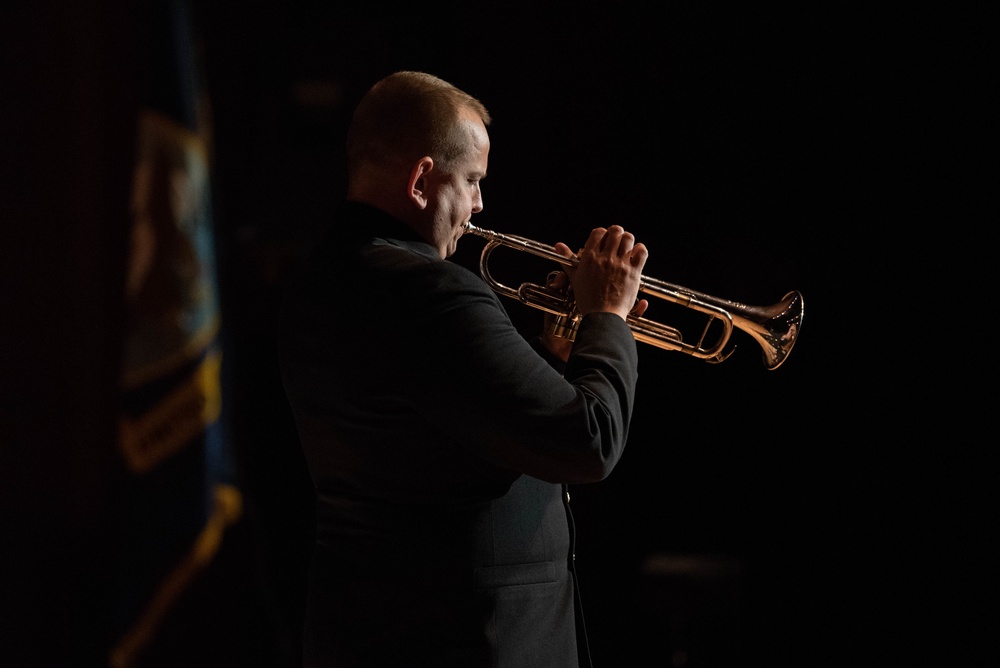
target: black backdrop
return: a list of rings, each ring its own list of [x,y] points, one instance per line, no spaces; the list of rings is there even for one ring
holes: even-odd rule
[[[980,533],[990,531],[980,428],[987,409],[988,332],[972,294],[995,278],[978,237],[989,221],[973,204],[981,140],[977,99],[964,95],[980,60],[976,42],[951,16],[810,6],[792,10],[671,3],[654,11],[623,3],[590,8],[501,3],[491,7],[452,3],[411,11],[381,3],[261,3],[253,6],[223,2],[199,10],[205,72],[213,104],[215,213],[219,232],[234,434],[249,507],[246,548],[220,562],[246,578],[225,591],[234,598],[207,607],[239,622],[244,597],[263,607],[253,622],[274,628],[246,644],[288,644],[274,653],[292,655],[309,527],[308,485],[274,367],[274,316],[284,279],[343,193],[342,142],[350,109],[371,82],[396,69],[427,69],[479,96],[492,111],[490,171],[480,225],[545,241],[580,241],[592,225],[620,221],[652,249],[647,274],[727,298],[767,305],[794,288],[806,295],[802,338],[782,369],[765,372],[754,343],[744,336],[728,362],[714,366],[648,347],[642,349],[640,393],[627,455],[608,481],[573,491],[580,534],[579,560],[597,666],[656,665],[667,613],[648,602],[658,583],[641,571],[651,555],[699,555],[731,557],[742,566],[739,619],[716,633],[738,637],[740,660],[720,665],[912,665],[965,652],[981,631],[971,612],[994,592]],[[32,209],[55,228],[22,230],[3,249],[39,248],[4,263],[10,287],[30,273],[40,293],[61,294],[72,325],[45,340],[19,335],[15,342],[41,359],[83,330],[95,312],[109,323],[118,315],[101,286],[115,285],[121,228],[91,221],[94,232],[58,237],[75,205],[44,197],[40,208],[15,197],[15,222]],[[33,379],[11,410],[72,407],[71,418],[41,431],[42,440],[96,442],[109,424],[99,402],[113,390],[109,348],[90,343],[101,354],[84,358],[64,350],[71,379],[53,399],[22,357],[13,380]],[[113,51],[125,17],[81,36],[67,28],[52,38],[43,9],[35,10],[29,34],[71,49],[106,38],[94,57],[101,84],[76,93],[67,114],[46,120],[23,111],[15,119],[34,131],[58,124],[71,139],[91,135],[73,124],[75,110],[112,138],[115,119],[99,110],[124,108],[114,76],[126,83],[128,45]],[[44,57],[33,65],[48,91],[71,83]],[[10,322],[48,312],[17,291]],[[71,475],[29,456],[26,464],[60,486]],[[66,294],[62,281],[87,272],[101,279]],[[468,238],[455,260],[473,266],[481,244]],[[160,656],[198,656],[181,635]],[[539,317],[512,303],[514,321],[530,330]],[[39,163],[58,149],[23,142]],[[111,3],[92,20],[105,20],[130,3]],[[116,220],[92,202],[88,220]],[[241,650],[220,634],[236,666]],[[9,193],[23,192],[12,166]]]

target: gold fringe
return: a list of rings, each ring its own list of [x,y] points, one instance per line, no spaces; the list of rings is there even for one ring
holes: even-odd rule
[[[160,400],[158,404],[137,418],[123,416],[119,422],[119,446],[129,468],[133,473],[140,474],[145,473],[186,447],[221,415],[221,353],[213,352],[208,354],[204,360],[185,381]]]
[[[214,508],[205,526],[188,553],[166,577],[134,625],[119,641],[109,654],[109,667],[114,668],[129,668],[134,665],[139,655],[150,643],[163,620],[181,595],[201,571],[211,562],[220,547],[225,530],[241,518],[243,510],[242,495],[236,487],[219,483],[214,490]]]
[[[121,383],[124,389],[131,390],[138,388],[147,383],[169,374],[198,356],[206,348],[210,345],[221,329],[221,317],[216,315],[190,336],[183,346],[172,353],[138,368],[122,370]]]

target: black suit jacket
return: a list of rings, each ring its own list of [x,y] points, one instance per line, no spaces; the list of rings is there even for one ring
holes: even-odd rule
[[[570,522],[564,484],[598,481],[609,475],[625,446],[637,375],[635,338],[620,317],[602,313],[585,316],[566,368],[557,369],[516,331],[499,300],[478,275],[441,257],[406,227],[374,208],[347,202],[336,223],[310,256],[287,298],[280,336],[282,376],[318,497],[316,545],[310,575],[305,644],[307,666],[509,666],[519,668],[577,666]]]

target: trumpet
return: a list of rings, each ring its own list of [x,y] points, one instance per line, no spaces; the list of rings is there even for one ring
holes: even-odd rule
[[[751,306],[701,293],[672,283],[641,276],[639,293],[659,298],[709,317],[695,343],[686,342],[680,328],[631,314],[626,320],[636,340],[666,350],[681,352],[711,363],[720,363],[732,354],[734,348],[727,348],[734,328],[746,333],[761,346],[764,366],[769,370],[777,369],[788,357],[800,333],[804,311],[803,295],[795,290],[789,292],[778,302],[769,306]],[[489,270],[489,260],[494,250],[502,246],[521,251],[571,267],[576,266],[578,259],[562,256],[553,247],[519,236],[495,232],[465,222],[464,232],[484,238],[487,242],[481,253],[479,267],[481,276],[495,292],[554,315],[551,333],[573,340],[582,317],[573,301],[564,291],[525,281],[516,290],[495,279]],[[705,342],[713,323],[721,323],[721,333],[712,340]]]

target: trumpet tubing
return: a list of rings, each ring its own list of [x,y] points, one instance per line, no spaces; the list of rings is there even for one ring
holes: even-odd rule
[[[727,348],[733,330],[737,329],[751,336],[761,348],[764,365],[769,370],[777,369],[788,357],[800,332],[804,311],[804,301],[800,291],[790,291],[778,302],[769,306],[751,306],[709,295],[643,275],[641,279],[639,292],[680,306],[709,317],[696,343],[687,342],[679,328],[643,317],[629,315],[627,322],[636,340],[667,350],[678,351],[712,363],[723,362],[733,350]],[[495,292],[556,316],[552,331],[557,335],[572,339],[582,316],[575,309],[574,303],[564,292],[531,282],[525,282],[515,289],[495,280],[489,268],[489,259],[495,249],[502,246],[521,251],[571,267],[577,264],[577,259],[563,257],[553,247],[520,236],[503,234],[467,223],[463,231],[488,240],[480,256],[479,268],[481,276]],[[721,325],[721,334],[713,341],[705,342],[713,322]]]

